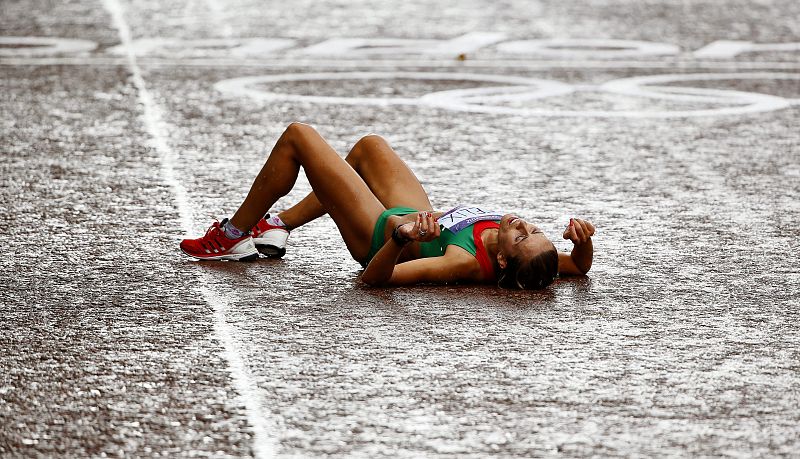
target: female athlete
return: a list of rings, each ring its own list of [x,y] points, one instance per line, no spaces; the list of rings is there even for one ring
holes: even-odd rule
[[[358,141],[344,160],[311,126],[292,122],[280,137],[241,206],[231,218],[213,224],[202,238],[182,240],[180,247],[187,254],[200,260],[250,260],[258,258],[260,252],[273,257],[283,256],[289,232],[327,213],[333,218],[353,258],[365,267],[361,280],[372,286],[392,286],[422,283],[493,283],[506,288],[541,289],[553,282],[557,275],[583,275],[591,268],[593,253],[591,236],[596,229],[587,221],[572,218],[562,236],[575,244],[571,253],[560,253],[538,227],[513,214],[502,214],[477,206],[459,206],[447,212],[434,212],[427,194],[414,174],[381,137],[370,134]],[[273,204],[292,189],[302,166],[314,191],[296,205],[274,216],[265,215]]]

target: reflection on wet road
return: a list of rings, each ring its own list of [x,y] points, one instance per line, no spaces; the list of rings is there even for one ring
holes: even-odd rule
[[[793,455],[800,447],[798,270],[800,191],[797,52],[785,45],[734,54],[730,43],[706,61],[690,53],[721,39],[784,44],[800,41],[792,22],[799,9],[792,1],[734,2],[724,11],[707,2],[636,5],[594,4],[592,11],[556,2],[463,3],[436,12],[412,3],[322,8],[318,2],[273,11],[256,2],[96,3],[33,1],[3,5],[0,35],[7,37],[62,37],[53,50],[23,53],[24,40],[1,40],[0,195],[5,232],[0,237],[5,271],[0,338],[0,456],[244,456],[471,457],[715,455]],[[408,160],[440,210],[465,201],[520,213],[555,239],[573,214],[596,223],[596,260],[590,277],[559,281],[544,293],[508,292],[492,288],[455,286],[376,289],[365,287],[330,219],[322,218],[292,233],[286,258],[244,264],[191,262],[178,253],[177,240],[232,212],[283,127],[294,120],[312,123],[343,154],[364,133],[381,133]],[[497,32],[494,44],[475,44],[465,61],[408,48],[402,56],[363,50],[340,56],[343,66],[301,50],[353,35],[367,39],[452,39],[476,30]],[[517,41],[542,37],[614,37],[673,44],[667,56],[587,57],[537,55]],[[181,53],[159,48],[133,57],[142,85],[131,79],[131,62],[119,56],[120,32],[107,5],[118,5],[133,41],[152,38],[232,40],[237,37],[269,37],[285,39],[265,56],[246,54],[235,40]],[[542,87],[491,89],[499,83],[456,78],[301,80],[287,75],[377,71],[399,74],[465,73],[543,81],[581,90],[530,97]],[[690,117],[541,116],[542,110],[646,113],[720,109],[734,110]],[[634,77],[648,77],[662,98],[587,90]],[[312,98],[410,98],[459,90],[434,104],[339,103]],[[654,75],[740,73],[758,67],[772,77],[666,81]],[[215,84],[251,76],[271,99],[217,91]],[[302,177],[295,191],[275,205],[283,209],[310,191]],[[160,118],[148,126],[143,83]],[[739,108],[770,101],[784,104],[756,112]],[[453,94],[466,98],[469,110],[454,111]],[[165,176],[165,150],[170,156],[171,177]],[[186,192],[184,204],[176,196],[176,184]]]

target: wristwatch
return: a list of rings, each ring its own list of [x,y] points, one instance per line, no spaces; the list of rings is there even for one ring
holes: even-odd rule
[[[400,234],[399,229],[404,224],[400,224],[395,227],[393,231],[391,236],[394,241],[400,246],[404,246],[413,241],[409,238]]]

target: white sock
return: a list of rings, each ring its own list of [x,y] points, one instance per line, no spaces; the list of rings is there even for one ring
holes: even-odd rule
[[[277,214],[273,216],[267,216],[266,221],[269,225],[276,226],[285,227],[287,226],[280,218]]]
[[[242,237],[245,233],[237,228],[226,219],[222,227],[224,235],[229,239],[237,239]]]

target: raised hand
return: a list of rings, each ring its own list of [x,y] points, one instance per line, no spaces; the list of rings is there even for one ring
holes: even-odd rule
[[[589,222],[585,220],[575,218],[571,218],[569,224],[563,234],[563,238],[570,240],[577,246],[584,244],[589,241],[595,232],[595,227]]]

